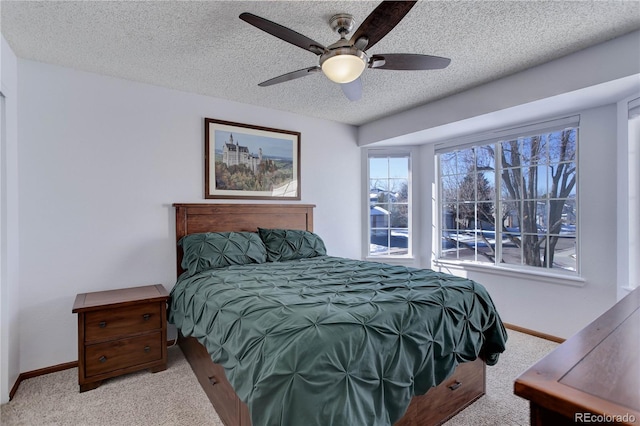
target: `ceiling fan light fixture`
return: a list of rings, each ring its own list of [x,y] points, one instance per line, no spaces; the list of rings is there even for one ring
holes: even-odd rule
[[[332,81],[338,83],[348,83],[357,79],[362,73],[366,67],[367,63],[367,57],[365,53],[353,47],[333,49],[322,56],[320,63],[323,73]]]

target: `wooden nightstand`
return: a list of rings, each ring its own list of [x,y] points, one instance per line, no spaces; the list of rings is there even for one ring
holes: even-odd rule
[[[95,389],[106,379],[143,369],[149,369],[153,373],[167,369],[167,338],[166,305],[170,295],[162,285],[151,285],[146,286],[79,294],[76,297],[72,312],[78,314],[78,367],[80,392]]]

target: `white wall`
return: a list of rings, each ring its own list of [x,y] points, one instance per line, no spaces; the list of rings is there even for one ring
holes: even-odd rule
[[[29,371],[77,359],[76,317],[70,312],[76,293],[156,283],[171,289],[175,281],[175,251],[174,202],[203,202],[204,117],[220,119],[301,132],[301,203],[316,203],[314,230],[325,239],[329,254],[350,257],[360,256],[360,199],[355,195],[360,193],[359,151],[354,127],[333,122],[120,80],[19,59],[19,110],[20,272],[20,372]]]
[[[599,85],[612,96],[616,96],[616,87],[608,87],[605,83],[637,75],[640,71],[640,30],[535,67],[440,100],[368,123],[359,128],[358,142],[360,146],[378,143],[388,144],[393,143],[401,144],[422,143],[436,134],[441,137],[449,133],[479,132],[509,125],[504,114],[491,114],[498,111],[505,111],[541,100],[554,98],[552,109],[569,111],[575,108],[582,108],[594,100],[590,93],[586,96],[575,96],[571,98],[555,98],[560,95]],[[530,114],[531,109],[520,109],[517,117],[514,113],[511,118],[515,123]]]
[[[0,37],[0,91],[3,97],[3,111],[0,111],[0,119],[4,119],[0,125],[1,152],[0,157],[0,315],[0,404],[9,400],[9,393],[19,374],[18,295],[18,186],[17,182],[18,174],[17,168],[18,164],[17,117],[18,110],[17,93],[17,59],[3,37]]]

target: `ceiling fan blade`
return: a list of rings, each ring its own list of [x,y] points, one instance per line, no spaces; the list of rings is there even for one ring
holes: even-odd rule
[[[442,69],[447,67],[450,63],[451,59],[442,57],[418,54],[377,54],[372,56],[370,60],[371,68],[378,69],[401,70],[421,70]]]
[[[369,49],[379,41],[397,25],[415,4],[418,1],[383,1],[363,22],[356,31],[351,38],[352,44],[355,44],[360,38],[365,37],[368,41],[364,50]]]
[[[362,82],[360,77],[350,82],[341,84],[342,90],[346,97],[351,101],[356,101],[360,99],[362,95]]]
[[[276,77],[258,84],[261,87],[265,87],[288,81],[303,77],[322,70],[319,66],[315,66],[295,71]]]
[[[323,53],[325,47],[321,44],[301,34],[281,25],[255,15],[246,12],[239,15],[239,18],[252,25],[280,39],[302,48],[318,55]]]

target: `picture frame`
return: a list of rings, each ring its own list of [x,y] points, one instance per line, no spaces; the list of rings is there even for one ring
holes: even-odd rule
[[[205,199],[217,199],[288,200],[300,200],[300,144],[301,132],[284,130],[241,123],[205,118]]]

